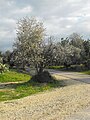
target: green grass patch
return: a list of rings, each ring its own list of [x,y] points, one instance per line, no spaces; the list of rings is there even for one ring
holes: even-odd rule
[[[31,80],[30,82],[31,77],[29,75],[21,73],[19,73],[15,71],[8,71],[10,72],[6,72],[2,74],[0,74],[0,82],[14,82],[12,83],[10,83],[6,85],[0,85],[0,101],[5,101],[9,100],[22,98],[28,96],[32,94],[34,94],[48,90],[51,90],[53,88],[65,86],[64,82],[61,79],[60,81],[56,80],[52,83],[38,83]],[[13,83],[15,82],[19,82],[17,83]]]
[[[86,71],[83,71],[82,73],[90,75],[90,70]]]
[[[64,66],[49,66],[48,69],[60,69],[64,68]]]
[[[79,72],[84,71],[86,70],[85,66],[83,64],[77,65],[79,64],[75,65],[72,65],[67,68],[64,66],[49,66],[48,69],[52,69],[65,71],[75,71]]]
[[[14,71],[9,71],[7,72],[6,72],[2,74],[0,74],[0,82],[13,82],[24,81],[28,81],[30,78],[30,76],[26,74],[19,73]]]
[[[39,83],[33,82],[19,83],[15,84],[17,83],[9,85],[9,87],[1,89],[0,94],[0,101],[4,101],[9,100],[22,98],[28,96],[32,94],[34,94],[48,90],[51,90],[53,88],[60,87],[64,86],[62,79],[61,81],[56,81],[53,83]]]

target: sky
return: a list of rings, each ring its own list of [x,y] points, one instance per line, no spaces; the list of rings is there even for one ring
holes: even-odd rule
[[[16,35],[17,21],[22,18],[27,16],[30,17],[35,17],[39,20],[44,23],[44,27],[46,28],[46,34],[49,35],[64,37],[66,37],[74,32],[78,33],[85,37],[86,38],[90,38],[90,0],[0,0],[0,50],[4,51],[7,50],[11,50],[12,48],[13,42],[15,41]]]

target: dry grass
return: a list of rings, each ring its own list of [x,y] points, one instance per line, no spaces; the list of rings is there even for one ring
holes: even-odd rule
[[[90,105],[90,85],[88,84],[82,83],[77,81],[66,79],[68,78],[62,78],[59,76],[54,76],[58,79],[64,79],[64,82],[67,86],[59,88],[56,88],[51,91],[49,91],[41,93],[27,97],[17,100],[9,101],[0,103],[0,120],[10,120],[14,119],[19,120],[64,120],[69,116],[85,107]]]

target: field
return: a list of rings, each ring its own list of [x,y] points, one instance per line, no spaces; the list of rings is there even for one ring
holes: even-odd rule
[[[15,82],[24,81],[28,81],[30,78],[30,76],[26,74],[19,73],[14,71],[8,71],[10,72],[6,72],[2,74],[0,74],[0,81],[1,83],[8,82]]]
[[[28,82],[30,79],[32,77],[26,74],[19,73],[14,71],[10,71],[2,74],[0,74],[0,83],[1,81],[0,86],[0,101],[4,101],[9,100],[16,99],[31,95],[32,94],[39,93],[37,92],[42,92],[47,90],[51,90],[53,88],[64,86],[64,85],[63,81],[55,81],[55,83],[43,83],[39,84],[41,83],[31,82],[32,81]]]

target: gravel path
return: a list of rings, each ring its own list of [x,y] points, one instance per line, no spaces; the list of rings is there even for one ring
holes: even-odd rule
[[[78,112],[67,119],[68,120],[90,120],[90,106]]]

